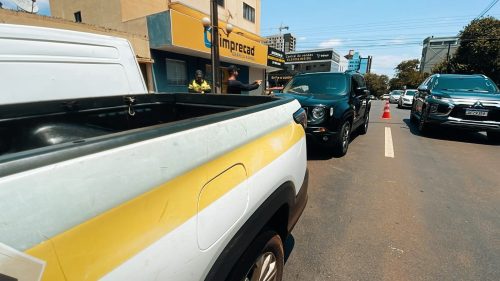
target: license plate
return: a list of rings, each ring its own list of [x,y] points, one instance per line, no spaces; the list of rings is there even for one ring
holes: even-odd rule
[[[474,110],[468,109],[465,111],[465,115],[470,116],[474,116],[487,117],[488,115],[488,111],[484,110]]]

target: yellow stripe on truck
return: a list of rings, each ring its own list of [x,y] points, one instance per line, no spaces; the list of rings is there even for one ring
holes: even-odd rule
[[[47,267],[42,280],[49,281],[62,280],[61,270],[67,280],[94,280],[98,279],[179,226],[198,213],[198,198],[203,187],[208,181],[236,164],[242,164],[246,170],[249,178],[281,155],[304,137],[304,130],[300,125],[292,123],[276,130],[198,167],[160,186],[129,201],[119,205],[30,249],[26,253],[47,261]],[[242,181],[225,182],[215,194],[204,194],[204,198],[211,198],[200,203],[200,210],[212,203],[236,186]],[[55,263],[54,252],[57,256],[59,264]]]

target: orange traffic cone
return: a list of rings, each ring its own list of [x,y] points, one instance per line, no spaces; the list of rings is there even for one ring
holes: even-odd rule
[[[390,113],[390,106],[389,101],[386,101],[386,103],[384,107],[384,113],[383,111],[382,119],[389,119],[391,118]]]

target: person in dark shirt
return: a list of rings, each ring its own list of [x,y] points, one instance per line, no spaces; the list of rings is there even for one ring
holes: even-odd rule
[[[263,80],[256,80],[254,83],[250,84],[245,84],[237,80],[238,74],[239,76],[238,70],[239,70],[236,66],[232,65],[228,67],[229,76],[228,81],[227,93],[230,94],[241,94],[242,91],[249,91],[257,89],[261,85],[262,81]]]

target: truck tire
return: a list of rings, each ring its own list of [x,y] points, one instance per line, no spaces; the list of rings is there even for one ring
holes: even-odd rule
[[[237,280],[237,281],[254,280],[265,281],[263,280],[276,281],[282,281],[284,262],[284,250],[283,243],[279,235],[274,231],[267,230],[260,233],[247,248],[238,261],[226,281],[230,281]]]
[[[349,120],[346,120],[342,125],[334,141],[333,146],[333,152],[335,156],[340,157],[344,156],[347,152],[349,144],[350,138],[351,128],[351,124]]]
[[[364,122],[359,128],[360,128],[359,131],[360,134],[363,135],[367,133],[369,124],[369,111],[368,111],[365,113]]]
[[[489,141],[496,144],[496,143],[500,143],[500,132],[493,132],[489,131],[491,132],[487,132],[487,136]]]

